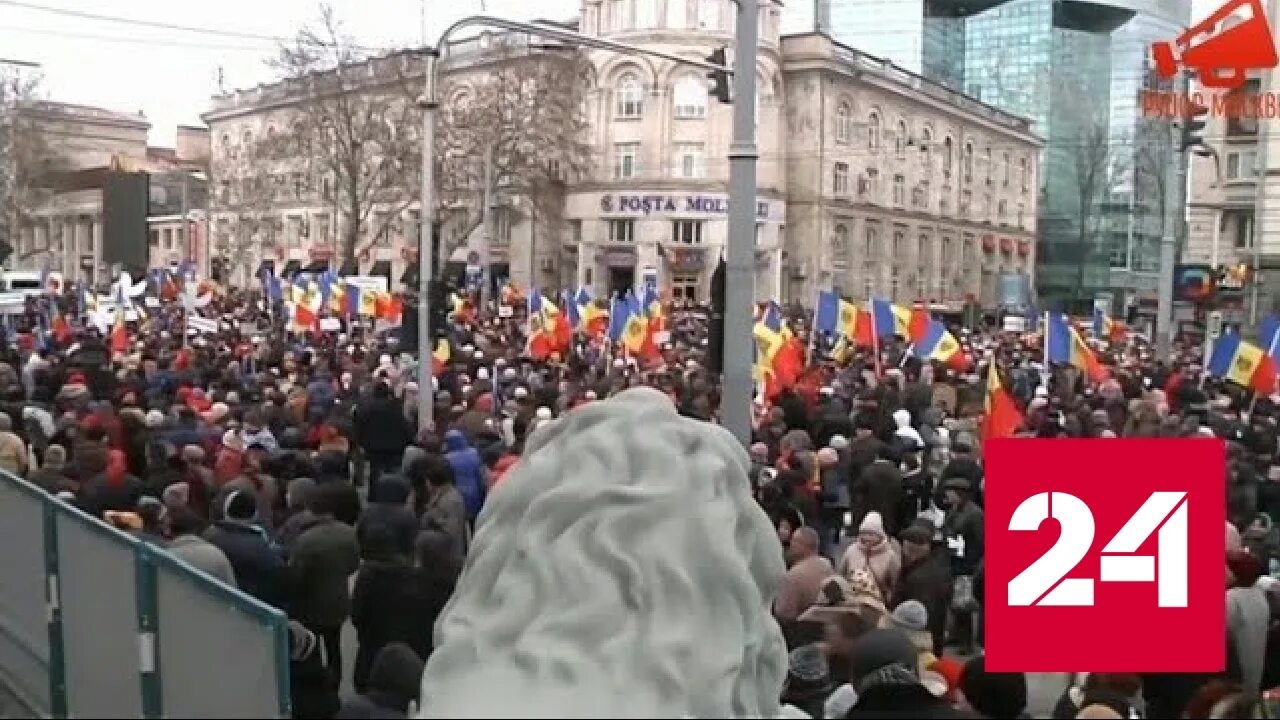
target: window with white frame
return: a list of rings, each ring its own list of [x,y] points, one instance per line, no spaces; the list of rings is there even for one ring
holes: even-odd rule
[[[1001,170],[1003,177],[1003,181],[1002,183],[1004,187],[1009,187],[1011,180],[1011,167],[1010,156],[1008,152],[1002,153]]]
[[[630,219],[613,219],[608,221],[608,241],[616,243],[629,243],[634,241],[635,237],[635,221]]]
[[[847,196],[849,193],[849,167],[847,163],[837,162],[833,168],[833,192],[839,196]]]
[[[895,205],[900,206],[906,204],[906,193],[905,176],[901,174],[894,175],[893,186],[893,201]]]
[[[930,128],[924,127],[921,132],[921,164],[926,172],[932,172],[932,132]]]
[[[952,172],[953,162],[953,141],[951,137],[946,137],[943,144],[943,150],[942,169],[944,177],[950,177]]]
[[[879,260],[880,256],[880,245],[878,236],[878,232],[875,228],[869,227],[865,230],[864,243],[864,260],[871,262]]]
[[[637,177],[640,173],[639,162],[640,143],[616,143],[614,157],[614,179],[628,179]]]
[[[509,208],[498,208],[494,215],[495,225],[494,240],[495,244],[502,245],[510,245],[512,238],[512,214]]]
[[[673,299],[695,302],[699,301],[698,292],[700,281],[698,276],[694,274],[678,274],[672,276],[670,284]]]
[[[969,183],[972,179],[973,163],[973,147],[972,143],[966,143],[962,160],[964,176],[964,180]]]
[[[878,113],[872,112],[869,116],[868,121],[867,134],[868,148],[872,150],[876,150],[880,148],[881,133],[880,118]]]
[[[989,186],[993,184],[993,173],[994,169],[992,161],[992,153],[990,147],[984,149],[983,160],[983,168],[985,172],[986,184]]]
[[[169,227],[162,230],[163,245],[162,246],[164,250],[172,250],[174,245],[173,232]]]
[[[677,119],[697,119],[704,118],[707,113],[708,94],[706,84],[696,77],[691,75],[684,75],[675,82],[673,89],[674,115]]]
[[[836,115],[835,138],[836,142],[841,143],[848,143],[852,136],[853,121],[852,120],[852,109],[848,102],[841,102],[837,109]]]
[[[705,152],[703,143],[677,143],[675,146],[674,159],[675,173],[677,177],[685,179],[693,179],[705,177]]]
[[[897,125],[895,136],[895,148],[898,159],[904,159],[909,139],[909,134],[907,126],[905,122],[900,120]]]
[[[702,244],[704,231],[705,222],[700,220],[675,220],[672,224],[672,241],[675,243],[689,245],[697,245]]]
[[[620,78],[616,92],[616,118],[621,119],[635,119],[642,117],[644,101],[644,87],[637,74],[627,73]]]

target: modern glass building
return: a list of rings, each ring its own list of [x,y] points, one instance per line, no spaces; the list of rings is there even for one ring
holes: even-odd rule
[[[1040,175],[1042,179],[1036,285],[1041,299],[1064,304],[1085,303],[1107,293],[1137,298],[1156,294],[1165,170],[1173,155],[1154,138],[1168,131],[1140,117],[1139,90],[1154,82],[1148,60],[1150,43],[1175,37],[1190,21],[1190,0],[816,0],[815,25],[838,41],[874,55],[879,55],[998,107],[1034,119],[1036,131],[1047,140]]]

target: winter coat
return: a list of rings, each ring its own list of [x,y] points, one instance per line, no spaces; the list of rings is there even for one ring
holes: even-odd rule
[[[447,486],[434,496],[428,499],[421,520],[421,529],[425,531],[439,531],[449,536],[452,542],[453,554],[456,560],[461,563],[467,552],[468,539],[467,510],[462,496],[456,487]]]
[[[225,553],[215,545],[196,535],[187,534],[176,537],[166,547],[170,554],[197,569],[231,587],[237,587],[234,571]]]
[[[454,472],[456,485],[463,499],[469,519],[474,519],[478,514],[483,504],[486,488],[484,467],[478,452],[475,448],[469,445],[462,431],[454,429],[447,432],[445,436],[446,457]]]
[[[844,717],[849,719],[866,718],[946,719],[972,717],[955,709],[943,699],[935,697],[921,684],[901,685],[876,684],[864,690],[859,696],[857,701]]]
[[[900,530],[898,518],[903,496],[902,474],[897,466],[887,460],[877,460],[864,470],[854,484],[853,500],[861,515],[874,511],[880,513],[883,520],[885,533],[890,536],[896,536]]]
[[[943,525],[943,536],[952,557],[952,573],[957,576],[971,576],[975,573],[984,553],[984,511],[970,500],[958,508],[953,508],[947,512]]]
[[[1246,693],[1257,694],[1260,688],[1266,652],[1267,633],[1270,623],[1270,608],[1263,590],[1253,587],[1228,589],[1226,593],[1227,623],[1230,646],[1234,652],[1234,659],[1239,669],[1238,678]]]
[[[357,406],[355,418],[356,439],[360,446],[369,454],[387,454],[400,453],[413,439],[403,414],[400,402],[393,397],[381,398],[373,397],[363,401]]]
[[[367,560],[380,552],[392,550],[406,558],[412,557],[418,529],[418,519],[406,504],[409,492],[408,485],[398,476],[383,477],[379,487],[379,499],[366,507],[356,526],[357,537],[362,557]],[[391,547],[381,547],[387,544]]]
[[[271,543],[265,531],[255,526],[228,520],[218,520],[205,531],[205,539],[223,552],[232,567],[237,584],[240,589],[268,605],[279,608],[284,607],[287,586],[286,567],[277,548]]]
[[[349,578],[359,567],[359,548],[354,528],[335,519],[326,517],[318,519],[316,523],[302,532],[291,548],[288,565],[291,581],[290,616],[313,628],[339,628],[350,614]]]
[[[119,482],[111,482],[104,472],[91,477],[82,487],[80,508],[92,516],[100,518],[108,511],[131,512],[135,511],[144,489],[140,480],[132,475],[125,475]]]
[[[857,570],[867,569],[875,579],[883,598],[891,598],[898,582],[902,565],[901,549],[896,539],[882,536],[880,542],[869,551],[865,550],[860,543],[856,541],[850,544],[842,558],[837,569],[839,573],[847,577]]]
[[[392,642],[404,642],[424,659],[431,650],[433,625],[442,605],[435,609],[423,606],[414,569],[405,558],[392,561],[368,561],[359,570],[353,587],[351,606],[351,621],[356,630],[358,644],[352,681],[357,692],[365,693],[373,661],[382,648]]]
[[[952,580],[949,557],[945,547],[934,547],[928,556],[913,564],[904,564],[896,592],[892,597],[891,609],[908,600],[915,600],[923,604],[927,610],[929,629],[934,638],[935,654],[941,654],[952,590]]]

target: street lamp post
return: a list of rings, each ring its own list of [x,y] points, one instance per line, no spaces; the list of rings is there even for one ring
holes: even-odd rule
[[[745,447],[751,443],[752,359],[752,306],[755,300],[754,246],[757,215],[757,148],[755,143],[756,123],[756,63],[758,40],[758,0],[737,0],[738,9],[735,39],[733,98],[733,131],[729,154],[729,208],[726,262],[723,353],[724,361],[721,400],[721,421]]]
[[[484,15],[465,17],[444,30],[434,48],[424,49],[424,91],[418,102],[423,111],[422,126],[421,240],[419,255],[419,345],[420,387],[418,403],[420,429],[432,428],[431,353],[428,318],[430,313],[429,282],[433,276],[431,235],[436,222],[434,165],[435,125],[438,102],[436,91],[442,51],[447,51],[450,36],[460,28],[484,26],[533,35],[570,44],[634,55],[648,55],[684,65],[735,74],[734,133],[730,153],[730,188],[728,274],[726,321],[726,353],[735,352],[733,369],[726,368],[723,395],[741,396],[722,402],[722,421],[742,443],[750,443],[751,349],[751,304],[754,299],[754,244],[756,176],[755,121],[755,64],[758,29],[758,0],[736,0],[739,4],[737,31],[738,50],[734,69],[669,53],[584,35],[553,25],[520,22]]]

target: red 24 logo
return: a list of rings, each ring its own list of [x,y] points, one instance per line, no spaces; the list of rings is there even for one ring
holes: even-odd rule
[[[1198,672],[1222,670],[1225,660],[1224,592],[1225,458],[1222,442],[1202,439],[1015,440],[996,440],[985,445],[985,593],[987,666],[990,671]]]

